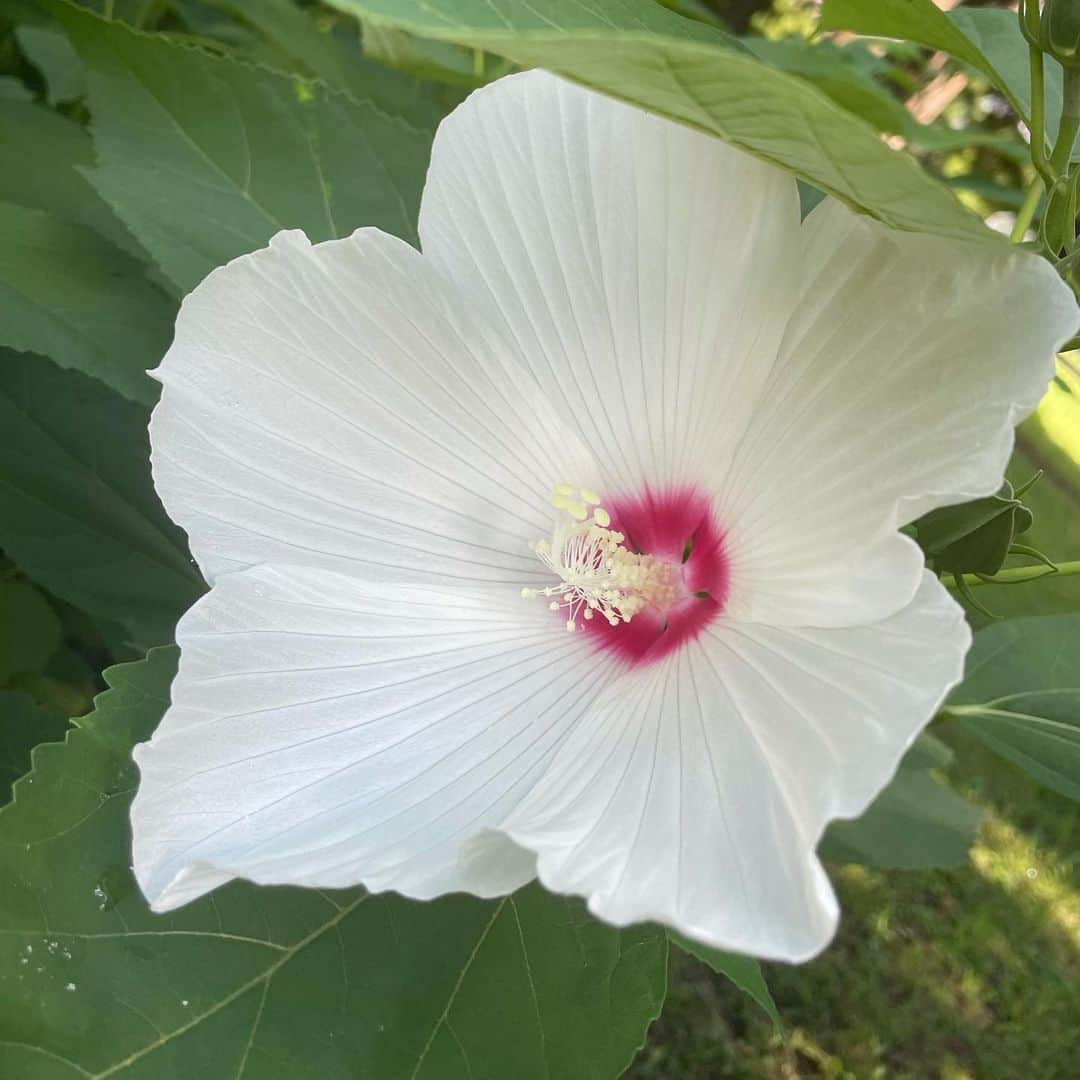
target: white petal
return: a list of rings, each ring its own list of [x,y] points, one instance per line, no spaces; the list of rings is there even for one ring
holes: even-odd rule
[[[534,857],[486,830],[498,823],[543,770],[558,744],[609,680],[613,666],[594,656],[581,635],[569,635],[543,605],[525,602],[512,590],[458,592],[378,586],[323,571],[261,567],[224,576],[181,620],[177,635],[183,653],[168,712],[153,739],[135,750],[142,781],[132,810],[135,875],[156,911],[177,907],[232,877],[326,888],[361,884],[424,898],[457,889],[487,895],[506,892],[534,876]]]
[[[878,625],[841,629],[769,628],[722,620],[669,660],[621,679],[565,741],[543,778],[501,827],[515,842],[538,852],[538,878],[552,890],[585,895],[594,914],[620,925],[646,919],[658,920],[710,945],[793,962],[809,958],[827,944],[835,928],[838,905],[814,851],[829,818],[857,815],[890,778],[906,748],[960,676],[970,635],[960,610],[932,575],[927,573],[912,604]]]
[[[917,588],[921,563],[913,543],[890,533],[932,508],[992,493],[999,487],[1013,443],[1013,426],[1036,406],[1053,374],[1053,353],[1080,325],[1076,301],[1047,262],[1032,255],[891,231],[827,200],[807,219],[805,289],[750,430],[719,487],[719,510],[734,566],[728,613],[757,621],[788,624],[844,625],[883,617],[905,604]]]
[[[174,343],[157,373],[165,388],[151,423],[155,485],[170,515],[189,532],[193,553],[209,580],[228,570],[264,563],[311,565],[390,580],[516,581],[536,573],[539,564],[526,545],[551,529],[547,493],[561,480],[592,485],[592,469],[572,432],[553,412],[497,334],[473,317],[461,297],[408,245],[376,230],[361,230],[348,239],[311,246],[301,232],[278,234],[267,248],[215,270],[183,303]]]
[[[796,187],[790,177],[705,135],[535,70],[499,80],[472,95],[438,128],[418,225],[425,255],[471,294],[512,341],[562,415],[572,418],[605,473],[606,489],[639,491],[642,483],[703,482],[705,461],[729,452],[745,428],[796,296],[802,255]]]

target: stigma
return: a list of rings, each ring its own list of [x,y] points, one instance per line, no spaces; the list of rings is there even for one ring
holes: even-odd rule
[[[594,491],[560,483],[549,497],[556,514],[551,538],[531,541],[529,547],[559,582],[543,588],[523,588],[521,594],[525,599],[547,598],[551,611],[564,611],[567,632],[578,630],[581,621],[603,618],[613,627],[627,622],[650,605],[667,606],[678,596],[679,570],[666,561],[627,549],[625,535],[610,528],[611,517]]]

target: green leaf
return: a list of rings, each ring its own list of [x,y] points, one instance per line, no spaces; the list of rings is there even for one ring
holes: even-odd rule
[[[995,574],[1004,564],[1014,539],[1032,526],[1032,512],[1018,499],[1014,497],[1012,486],[1007,480],[998,494],[931,511],[916,522],[917,540],[937,571],[958,574],[969,573]]]
[[[34,96],[21,80],[13,76],[3,75],[0,78],[0,107],[10,102],[27,103],[34,101]]]
[[[812,44],[802,39],[771,40],[764,38],[745,38],[743,43],[756,56],[769,65],[803,78],[817,86],[840,106],[869,122],[879,131],[904,134],[922,128],[902,103],[874,80],[853,55],[852,47],[840,48],[828,42]]]
[[[781,1027],[780,1017],[757,960],[751,957],[715,949],[687,938],[673,930],[668,929],[668,938],[681,949],[703,962],[715,972],[726,977],[747,994],[768,1014],[777,1028]]]
[[[93,143],[84,128],[54,111],[33,103],[0,101],[0,152],[4,157],[4,168],[0,170],[0,200],[48,212],[59,218],[92,228],[115,245],[140,259],[145,255],[126,229],[88,182],[81,171],[94,163]]]
[[[837,821],[830,826],[819,848],[820,857],[833,861],[861,863],[869,866],[920,869],[955,866],[966,862],[982,816],[981,811],[958,796],[932,774],[932,770],[945,767],[953,758],[947,747],[932,736],[923,733],[902,760],[896,776],[861,817],[854,821]]]
[[[0,581],[0,683],[8,681],[15,673],[39,671],[61,644],[61,624],[48,602],[34,586],[26,582],[14,581]]]
[[[131,400],[151,404],[157,399],[157,388],[145,371],[157,365],[169,345],[175,313],[175,303],[146,278],[142,265],[89,229],[47,214],[8,203],[0,203],[0,299],[5,315],[0,327],[0,343],[17,350],[45,354],[62,366],[98,378]]]
[[[987,58],[973,41],[931,0],[823,0],[819,31],[849,31],[858,34],[907,40],[945,51],[994,78],[996,73]]]
[[[25,25],[16,28],[15,37],[21,50],[33,66],[41,72],[47,87],[46,99],[50,105],[73,101],[83,96],[86,90],[85,69],[64,33],[58,29],[43,25]]]
[[[314,241],[346,236],[359,225],[374,225],[416,242],[415,220],[432,137],[368,104],[329,90],[323,84],[273,73],[106,21],[55,1],[49,5],[68,31],[88,69],[89,99],[98,165],[89,175],[91,182],[181,290],[188,291],[213,268],[265,244],[279,229],[299,227]]]
[[[435,88],[401,72],[390,70],[366,57],[367,43],[362,46],[358,27],[350,21],[345,25],[322,26],[309,10],[300,9],[293,0],[261,0],[257,5],[240,0],[215,0],[219,5],[258,30],[296,68],[310,76],[323,79],[330,87],[346,92],[358,100],[370,101],[392,115],[401,116],[415,126],[433,132],[446,108]]]
[[[994,8],[964,8],[949,13],[949,19],[958,26],[980,51],[990,66],[982,69],[1006,96],[1019,116],[1026,121],[1030,114],[1031,92],[1028,44],[1021,34],[1016,12]],[[1046,130],[1051,142],[1056,135],[1060,121],[1063,81],[1061,67],[1056,63],[1048,60],[1044,65],[1046,109]]]
[[[965,680],[950,696],[945,713],[997,753],[1021,767],[1038,782],[1077,801],[1080,797],[1080,614],[1015,619],[980,630],[968,658]]]
[[[367,23],[363,28],[363,45],[365,54],[384,65],[407,72],[422,79],[435,80],[466,88],[473,88],[510,71],[514,65],[506,61],[488,57],[481,52],[451,43],[427,40],[401,30]]]
[[[981,72],[1003,92],[1016,112],[1025,122],[1029,119],[1031,94],[1028,46],[1020,31],[1016,12],[993,8],[961,8],[947,14],[930,0],[824,0],[819,28],[823,30],[845,30],[864,35],[896,38],[915,42],[944,51]],[[1047,108],[1046,129],[1052,141],[1058,127],[1061,108],[1062,75],[1057,63],[1046,63],[1045,68]]]
[[[894,227],[993,241],[979,221],[909,156],[888,149],[871,126],[840,107],[808,82],[762,63],[723,34],[699,22],[683,19],[646,0],[623,0],[616,5],[586,0],[570,5],[554,0],[537,0],[527,5],[471,0],[332,0],[334,6],[372,23],[494,52],[527,66],[542,66],[583,84],[714,134],[811,182],[814,186]]]
[[[349,1080],[354,1077],[497,1080],[557,1077],[608,1078],[625,1068],[662,1003],[666,980],[667,939],[657,927],[617,930],[590,919],[582,904],[530,887],[491,903],[459,895],[426,904],[388,895],[231,885],[173,914],[153,916],[139,894],[130,872],[128,806],[137,779],[129,748],[152,732],[166,705],[177,654],[171,647],[105,673],[111,687],[63,744],[37,748],[32,776],[15,785],[15,801],[0,814],[0,970],[7,976],[0,1019],[0,1048],[8,1075],[30,1080],[102,1076],[215,1080]]]
[[[31,768],[31,751],[39,744],[63,739],[68,723],[60,714],[37,705],[28,695],[0,689],[0,807],[11,799],[11,785]]]
[[[171,640],[175,620],[205,588],[186,553],[183,535],[167,520],[154,492],[149,471],[146,410],[121,398],[100,383],[76,373],[62,371],[41,357],[0,352],[0,545],[29,576],[57,596],[97,616],[122,624],[137,642],[151,644]]]

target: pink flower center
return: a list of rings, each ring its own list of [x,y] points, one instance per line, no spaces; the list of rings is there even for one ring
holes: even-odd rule
[[[637,666],[654,663],[698,636],[723,610],[729,586],[729,565],[724,545],[724,534],[715,520],[711,500],[698,490],[690,487],[656,491],[647,488],[640,496],[622,495],[604,500],[611,517],[611,528],[625,535],[624,547],[671,565],[674,596],[664,603],[652,602],[627,621],[612,626],[606,619],[596,618],[583,623],[583,627],[600,649],[612,651],[629,665]]]

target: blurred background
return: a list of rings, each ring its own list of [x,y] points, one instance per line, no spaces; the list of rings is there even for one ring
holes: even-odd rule
[[[940,732],[957,754],[947,774],[956,790],[985,810],[986,817],[969,866],[947,871],[876,871],[863,867],[832,868],[845,916],[837,941],[823,957],[800,968],[764,965],[782,1021],[782,1031],[748,997],[690,957],[673,953],[669,1003],[629,1073],[638,1078],[1048,1078],[1073,1076],[1080,1051],[1080,828],[1074,806],[954,732]],[[738,35],[759,58],[813,83],[876,129],[892,147],[909,150],[994,228],[1009,233],[1032,177],[1024,131],[1005,99],[981,76],[945,55],[913,44],[815,33],[820,5],[816,0],[670,0],[665,6]],[[149,32],[167,33],[364,96],[375,82],[426,124],[454,106],[473,88],[510,70],[501,59],[358,24],[318,4],[279,0],[93,0],[86,5]],[[35,581],[0,550],[0,794],[28,767],[20,722],[60,734],[66,717],[86,713],[106,665],[138,656],[138,647],[106,622],[91,619]],[[46,152],[56,123],[87,125],[84,71],[65,37],[29,0],[0,0],[0,153]],[[1009,477],[1018,485],[1042,468],[1044,477],[1026,498],[1036,517],[1027,541],[1058,559],[1080,558],[1080,354],[1067,354],[1045,404],[1021,429]],[[1080,610],[1080,577],[978,589],[979,600],[998,617]],[[942,10],[998,8],[1003,19],[1016,5],[935,0]],[[0,165],[0,199],[32,206],[36,194],[7,185]]]

